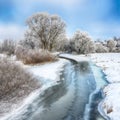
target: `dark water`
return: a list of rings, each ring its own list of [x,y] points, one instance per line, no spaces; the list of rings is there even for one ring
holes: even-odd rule
[[[61,81],[57,84],[52,86],[47,89],[41,94],[37,96],[33,102],[26,107],[25,107],[23,111],[20,111],[20,113],[15,114],[4,120],[105,120],[99,113],[97,108],[99,103],[102,98],[101,90],[94,93],[96,89],[96,84],[94,76],[89,63],[84,61],[79,63],[73,62],[70,63],[65,66],[64,65],[64,69],[61,73],[60,77]]]

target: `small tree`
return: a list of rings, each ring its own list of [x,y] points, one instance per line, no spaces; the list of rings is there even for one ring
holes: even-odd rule
[[[19,41],[18,45],[25,47],[23,48],[31,49],[35,49],[36,45],[34,41],[24,38],[24,39]]]
[[[9,55],[14,54],[15,49],[16,45],[16,42],[10,39],[5,39],[2,43],[1,41],[0,49],[0,53],[4,53]]]
[[[27,22],[28,28],[28,30],[26,32],[26,38],[29,39],[29,38],[33,40],[37,40],[39,42],[40,46],[42,49],[46,49],[51,51],[56,43],[59,37],[64,33],[65,33],[65,24],[64,22],[59,16],[55,15],[51,15],[47,13],[43,13],[45,12],[41,13],[37,13],[28,18],[26,24]]]
[[[108,40],[107,43],[107,47],[109,48],[109,52],[113,52],[115,49],[117,42],[113,40]]]
[[[71,40],[74,45],[76,52],[79,53],[83,54],[88,53],[94,52],[94,44],[89,36],[86,32],[76,31],[72,39]]]

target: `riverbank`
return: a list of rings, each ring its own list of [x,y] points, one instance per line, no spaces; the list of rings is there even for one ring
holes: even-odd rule
[[[102,107],[106,115],[112,120],[119,120],[120,118],[120,106],[119,102],[120,104],[120,99],[117,98],[120,98],[120,53],[102,53],[100,54],[91,54],[91,58],[93,62],[95,62],[97,66],[101,67],[103,71],[106,75],[106,78],[110,84],[104,88],[103,93],[104,91],[105,98],[103,102],[102,103]]]
[[[60,73],[62,70],[64,65],[68,63],[68,61],[66,60],[61,60],[61,59],[55,62],[51,62],[42,64],[32,65],[25,65],[20,62],[21,61],[16,61],[15,59],[11,58],[10,59],[16,63],[21,66],[21,68],[25,69],[25,71],[31,73],[31,76],[32,74],[35,79],[35,76],[37,81],[38,79],[38,85],[40,82],[41,86],[40,89],[37,90],[30,93],[29,96],[27,96],[23,99],[20,101],[19,100],[19,104],[15,104],[13,101],[13,105],[11,102],[12,110],[3,114],[0,119],[2,120],[3,119],[5,120],[10,117],[11,119],[12,120],[15,118],[12,119],[12,115],[13,117],[15,113],[16,115],[22,111],[22,107],[23,109],[25,108],[26,110],[26,106],[29,104],[31,104],[35,97],[35,96],[39,96],[40,92],[41,94],[43,90],[44,91],[53,86],[56,86],[60,80],[59,75],[60,77]],[[1,107],[2,106],[5,104],[7,106],[2,107],[5,109],[10,109],[10,107],[8,107],[7,102],[3,101],[4,102],[0,102]],[[24,113],[24,110],[23,111]]]

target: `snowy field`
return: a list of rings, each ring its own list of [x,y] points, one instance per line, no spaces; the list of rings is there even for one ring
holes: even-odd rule
[[[107,80],[111,83],[106,87],[104,89],[105,99],[102,105],[105,113],[107,113],[105,114],[111,118],[111,120],[120,120],[120,53],[102,53],[100,54],[93,54],[91,55],[92,61],[96,63],[96,65],[101,67],[103,70],[103,71],[106,75]]]

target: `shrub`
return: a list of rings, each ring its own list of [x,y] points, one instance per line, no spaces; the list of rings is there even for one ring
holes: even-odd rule
[[[95,46],[95,52],[98,53],[104,53],[109,52],[109,49],[101,43],[96,43]]]
[[[14,54],[16,44],[15,41],[9,39],[5,39],[2,43],[1,41],[0,49],[0,53],[4,53],[8,55]]]
[[[24,46],[19,45],[16,47],[15,54],[17,58],[17,59],[22,60],[23,60],[23,59],[27,53],[29,51],[23,47]]]
[[[38,88],[39,86],[40,88],[40,84],[38,84],[37,80],[27,71],[20,66],[16,63],[15,63],[12,61],[6,58],[0,58],[0,100],[9,100],[15,98],[20,98],[25,96],[32,92],[34,90]]]
[[[20,60],[22,60],[24,64],[33,64],[45,62],[49,62],[57,60],[56,56],[53,55],[49,52],[44,50],[40,50],[36,49],[37,50],[33,49],[35,50],[29,49],[30,50],[26,49],[25,49],[20,46],[16,49],[16,57]]]
[[[116,47],[117,43],[116,41],[112,40],[108,40],[107,43],[107,47],[109,48],[109,52],[115,52]]]

